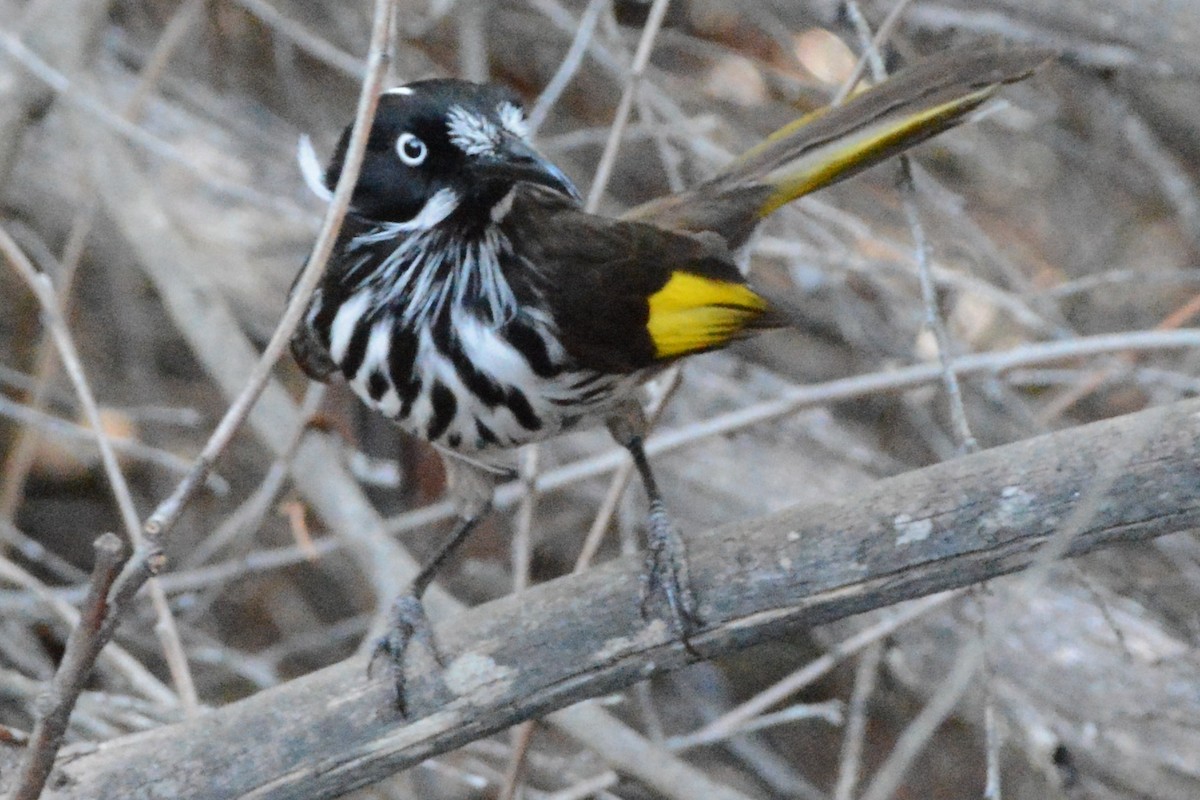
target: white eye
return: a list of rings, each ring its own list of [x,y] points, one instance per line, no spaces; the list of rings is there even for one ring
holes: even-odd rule
[[[406,132],[399,136],[396,143],[396,150],[401,161],[410,166],[417,166],[424,162],[427,156],[427,147],[421,139],[410,133]]]

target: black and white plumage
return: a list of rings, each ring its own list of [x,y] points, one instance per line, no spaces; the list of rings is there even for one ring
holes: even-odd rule
[[[345,246],[345,274],[327,279],[315,295],[304,323],[334,366],[364,402],[411,433],[441,447],[469,454],[546,439],[598,412],[618,394],[621,378],[582,368],[562,347],[554,320],[540,306],[521,302],[505,274],[517,268],[511,240],[497,227],[486,228],[473,235],[458,230],[410,232],[397,245],[386,225],[354,236]],[[534,291],[533,286],[521,286],[520,296]]]
[[[574,209],[578,195],[566,177],[537,158],[528,145],[520,106],[502,90],[450,81],[428,81],[384,95],[352,207],[325,278],[315,292],[293,347],[300,362],[314,379],[339,371],[363,402],[413,434],[443,448],[470,455],[547,439],[583,421],[601,422],[605,410],[637,388],[637,377],[592,369],[568,353],[539,283],[548,278],[517,247],[527,238],[512,229],[529,203]],[[467,160],[486,158],[499,147],[538,164],[539,178],[553,188],[537,188],[511,179],[478,180]],[[429,93],[440,99],[427,115],[411,106]],[[336,181],[345,139],[325,179],[328,186]],[[389,119],[403,109],[402,123]]]
[[[663,366],[692,353],[718,348],[776,322],[765,300],[750,288],[733,259],[762,219],[789,201],[854,173],[956,124],[1004,84],[1024,77],[1047,58],[1042,52],[987,50],[951,53],[913,68],[831,110],[786,127],[705,183],[635,209],[620,220],[585,213],[572,182],[529,143],[519,100],[505,89],[453,80],[421,81],[383,94],[348,214],[325,274],[291,343],[296,359],[310,376],[321,381],[339,373],[366,404],[452,456],[447,463],[460,486],[461,518],[452,536],[395,606],[395,628],[380,646],[394,661],[401,703],[405,702],[404,655],[410,641],[429,638],[419,598],[448,554],[463,541],[490,502],[491,453],[548,438],[577,425],[603,421],[631,454],[650,500],[645,597],[664,601],[675,630],[685,644],[699,623],[687,576],[682,541],[670,524],[644,452],[637,386]],[[324,175],[308,175],[314,190],[326,194],[339,178],[349,137],[346,130]]]
[[[295,358],[311,377],[322,381],[338,373],[367,405],[447,453],[463,511],[452,539],[396,605],[396,630],[385,645],[400,663],[413,631],[424,625],[418,599],[445,555],[462,541],[490,502],[494,453],[550,437],[581,424],[607,422],[633,453],[652,501],[650,592],[663,595],[682,634],[692,625],[693,608],[681,567],[683,545],[669,525],[642,450],[636,389],[649,376],[680,355],[721,345],[767,319],[765,303],[746,286],[722,240],[710,235],[668,231],[647,223],[613,220],[584,213],[572,182],[530,146],[518,101],[503,88],[432,79],[383,94],[350,207],[325,274],[291,343]],[[349,136],[347,129],[324,176],[307,176],[318,192],[325,193],[337,182]]]

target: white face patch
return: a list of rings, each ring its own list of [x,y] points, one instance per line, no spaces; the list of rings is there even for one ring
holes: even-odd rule
[[[500,223],[511,209],[515,198],[516,188],[514,187],[507,192],[491,209],[490,214],[493,223]]]
[[[436,192],[426,203],[418,215],[411,220],[403,223],[393,223],[402,230],[411,231],[425,231],[433,228],[444,220],[458,207],[459,197],[452,189],[444,188]]]
[[[299,137],[297,156],[297,160],[304,182],[311,192],[319,198],[327,202],[332,200],[333,193],[324,183],[324,173],[310,138],[306,133]]]
[[[425,204],[417,215],[410,220],[399,222],[382,222],[372,231],[353,238],[351,245],[351,249],[364,244],[369,244],[393,238],[398,232],[423,232],[434,228],[454,212],[458,206],[460,198],[453,190],[444,187],[434,194]]]
[[[530,132],[524,113],[521,108],[513,103],[505,101],[498,106],[497,111],[502,125],[505,129],[523,140],[528,141]]]
[[[447,113],[447,125],[450,141],[468,156],[475,156],[494,152],[499,144],[500,131],[492,121],[455,104]]]

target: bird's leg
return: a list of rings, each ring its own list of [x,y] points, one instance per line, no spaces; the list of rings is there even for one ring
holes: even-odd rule
[[[671,521],[644,450],[644,419],[639,405],[635,410],[609,420],[609,428],[616,440],[630,452],[649,501],[646,565],[642,580],[641,610],[643,617],[650,618],[651,603],[658,597],[666,602],[674,629],[686,648],[694,655],[699,656],[690,644],[690,637],[700,625],[696,601],[691,589],[686,553],[683,540]]]
[[[445,462],[451,491],[460,497],[462,504],[460,515],[450,535],[428,561],[423,565],[406,590],[394,600],[390,611],[388,632],[376,642],[369,669],[373,673],[376,663],[385,662],[396,690],[396,707],[407,717],[411,706],[409,693],[439,702],[446,696],[441,674],[443,663],[421,598],[447,560],[457,551],[490,508],[493,482],[485,472],[469,464],[460,464],[457,459],[447,458]]]

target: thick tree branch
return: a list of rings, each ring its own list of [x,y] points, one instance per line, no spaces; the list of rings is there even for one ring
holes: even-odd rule
[[[1024,441],[880,482],[870,490],[841,500],[787,511],[690,537],[692,577],[706,625],[693,644],[709,658],[752,645],[796,628],[828,622],[875,608],[1025,568],[1080,506],[1090,511],[1066,550],[1075,556],[1106,545],[1190,529],[1200,523],[1200,402],[1191,401]],[[352,659],[237,703],[197,720],[113,741],[60,766],[62,774],[47,798],[186,796],[194,798],[330,798],[524,719],[617,689],[686,663],[688,656],[663,623],[642,621],[637,602],[641,560],[630,557],[476,608],[445,623],[438,632],[448,659],[447,681],[457,700],[428,716],[405,725],[390,706],[390,686],[366,680],[364,662]],[[1103,493],[1090,491],[1098,468],[1118,474]]]

